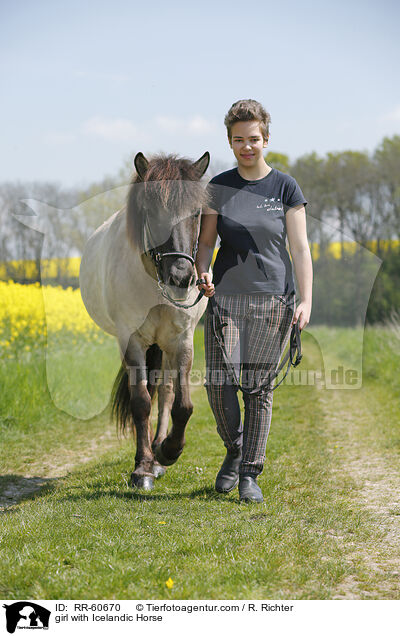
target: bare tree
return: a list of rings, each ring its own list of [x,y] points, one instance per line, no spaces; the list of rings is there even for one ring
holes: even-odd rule
[[[326,171],[326,161],[314,152],[297,159],[289,170],[298,182],[305,196],[308,201],[307,210],[308,221],[307,226],[310,243],[318,243],[320,254],[324,253],[326,248],[336,231],[333,225],[333,221],[329,216],[329,211],[330,203],[326,183],[327,178]]]
[[[374,158],[376,168],[380,183],[380,194],[382,201],[384,223],[388,233],[387,238],[393,237],[400,238],[400,136],[396,135],[391,138],[385,137],[380,145],[375,151]]]
[[[0,258],[5,264],[6,276],[22,280],[40,280],[43,239],[43,232],[38,232],[27,227],[16,219],[14,215],[32,215],[32,212],[26,202],[33,199],[37,201],[41,201],[56,208],[69,208],[77,194],[72,191],[62,190],[60,185],[55,183],[42,183],[8,182],[0,185],[0,216],[2,227],[1,251]],[[61,232],[55,217],[49,218],[45,230],[50,238],[51,253],[48,255],[60,258],[66,258],[69,254],[71,247],[69,232]],[[28,264],[33,261],[34,267]]]
[[[368,180],[370,176],[370,161],[368,153],[349,151],[338,153],[328,153],[326,164],[326,182],[329,205],[332,211],[336,210],[339,223],[341,250],[341,258],[344,258],[344,234],[346,229],[350,230],[355,240],[359,242],[365,242],[365,230],[367,226],[365,215],[364,201]]]

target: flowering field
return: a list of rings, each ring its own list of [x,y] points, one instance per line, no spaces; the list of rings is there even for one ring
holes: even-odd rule
[[[79,289],[46,286],[40,287],[39,283],[24,285],[12,282],[0,282],[0,358],[11,358],[25,351],[33,351],[43,348],[46,343],[47,336],[51,336],[53,342],[76,344],[78,338],[82,336],[88,341],[102,342],[107,336],[96,326],[87,313],[82,301]]]
[[[40,274],[43,280],[48,279],[55,279],[61,270],[64,277],[75,278],[79,278],[80,258],[78,257],[63,258],[40,259]],[[34,279],[38,276],[37,266],[37,262],[33,260],[13,260],[15,261],[0,262],[0,280],[6,280],[10,276],[19,276],[28,279]]]
[[[74,280],[78,281],[81,258],[75,257],[44,259],[40,259],[40,272],[41,280],[56,280],[65,279],[69,281]],[[38,276],[38,265],[36,260],[17,260],[5,262],[0,262],[0,280],[6,280],[10,277],[14,277],[17,279],[36,280]],[[327,253],[337,259],[341,258],[341,243],[337,241],[330,243],[327,247]],[[390,249],[394,250],[399,248],[400,240],[381,240],[380,247],[384,254]],[[345,241],[343,245],[344,251],[348,256],[354,254],[359,246],[359,244],[353,241]],[[320,258],[320,248],[319,244],[315,242],[310,245],[314,261]],[[367,242],[367,249],[376,254],[377,252],[377,240]],[[213,256],[212,263],[214,263],[218,250],[216,246]]]

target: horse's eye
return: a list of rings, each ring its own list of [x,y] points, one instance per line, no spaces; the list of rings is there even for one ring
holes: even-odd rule
[[[194,214],[195,218],[198,218],[201,212],[200,208],[199,210],[197,210]]]

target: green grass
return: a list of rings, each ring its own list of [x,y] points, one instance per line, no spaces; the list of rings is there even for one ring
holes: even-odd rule
[[[3,471],[24,471],[29,464],[38,465],[49,456],[63,449],[77,450],[79,447],[83,450],[98,436],[110,429],[108,412],[102,409],[98,401],[99,385],[102,390],[102,398],[107,397],[105,390],[105,382],[111,383],[110,365],[117,369],[114,344],[110,342],[105,345],[103,355],[97,346],[97,356],[102,355],[104,366],[100,365],[96,373],[97,382],[91,383],[88,373],[88,358],[81,354],[82,366],[80,371],[75,359],[74,367],[68,366],[72,352],[66,348],[64,358],[52,359],[50,374],[46,369],[46,360],[44,352],[22,354],[14,359],[0,361],[0,380],[2,388],[0,395],[0,434],[2,442],[0,446],[0,463]],[[101,413],[98,417],[84,421],[72,416],[55,406],[54,399],[60,404],[71,408],[75,399],[75,411],[87,413],[93,403]],[[57,387],[55,381],[56,375],[55,364],[63,370]],[[99,382],[99,368],[104,370]],[[49,378],[52,391],[49,390]]]
[[[112,449],[99,445],[98,452],[87,454],[92,441],[112,430],[107,411],[88,421],[77,420],[55,409],[45,388],[44,357],[25,363],[23,372],[11,364],[6,372],[2,367],[3,381],[8,388],[2,398],[2,425],[7,445],[1,455],[6,471],[16,479],[39,471],[41,458],[55,461],[66,449],[79,460],[80,453],[89,455],[89,461],[48,482],[34,497],[28,495],[1,514],[0,540],[0,598],[89,598],[218,599],[255,598],[334,599],[348,580],[355,581],[358,598],[397,598],[386,567],[380,574],[372,571],[364,550],[373,550],[379,556],[387,531],[357,497],[361,484],[342,468],[343,459],[335,432],[327,425],[324,401],[328,394],[350,401],[350,394],[367,395],[374,391],[374,408],[381,408],[385,413],[397,404],[397,387],[385,365],[392,359],[385,349],[385,336],[372,330],[366,335],[365,386],[359,391],[322,391],[313,386],[281,386],[277,391],[264,471],[259,480],[266,501],[261,505],[239,505],[237,490],[224,497],[213,491],[214,478],[224,454],[202,386],[191,391],[195,409],[188,426],[186,451],[149,494],[133,492],[128,483],[133,466],[133,446],[131,440],[112,441]],[[375,435],[372,421],[360,426],[360,438],[366,430],[372,447],[379,452],[384,448],[389,462],[395,457],[400,426],[385,427]],[[316,343],[320,338],[305,333],[303,340],[305,357],[302,367],[314,369],[321,361],[321,352]],[[382,351],[382,372],[388,380],[384,387],[369,369],[376,366],[375,350]],[[194,368],[204,368],[201,329],[195,334],[196,352]],[[351,350],[351,329],[330,334],[345,347]],[[170,591],[164,583],[170,576],[175,583]],[[103,365],[98,351],[98,369]]]

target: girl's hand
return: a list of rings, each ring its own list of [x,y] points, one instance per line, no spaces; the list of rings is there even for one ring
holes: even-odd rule
[[[212,282],[211,274],[208,272],[204,272],[200,275],[199,279],[203,279],[205,282],[198,285],[198,290],[204,289],[205,291],[204,295],[207,297],[212,297],[215,293],[215,288],[213,283]]]
[[[301,302],[297,307],[294,314],[292,321],[292,325],[298,322],[300,331],[304,329],[308,324],[310,319],[311,309],[311,303]]]

